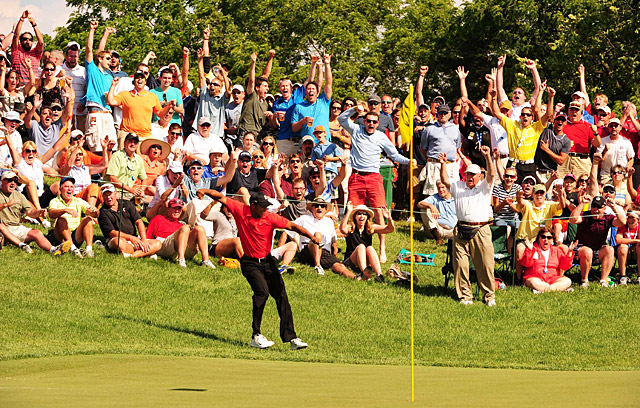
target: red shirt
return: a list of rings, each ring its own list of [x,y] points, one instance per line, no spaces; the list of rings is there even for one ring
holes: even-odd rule
[[[243,249],[246,256],[254,258],[263,258],[269,255],[272,248],[273,236],[273,230],[285,228],[289,221],[285,218],[274,213],[266,212],[259,218],[252,217],[250,207],[229,198],[225,201],[228,209],[234,217]]]
[[[566,256],[557,246],[550,246],[550,251],[547,263],[537,242],[535,242],[532,249],[526,248],[520,263],[524,268],[524,280],[535,277],[540,279],[550,284],[552,284],[562,276],[562,271],[570,269],[572,265],[573,256],[573,252],[569,252]]]
[[[572,152],[583,154],[589,154],[592,141],[595,136],[590,124],[581,119],[580,121],[575,123],[567,122],[564,127],[564,132],[573,143],[570,150]]]
[[[627,119],[622,125],[622,130],[620,131],[620,135],[630,140],[635,151],[638,156],[636,157],[640,158],[639,148],[640,140],[640,136],[633,123],[631,119]]]
[[[31,59],[31,64],[35,74],[37,75],[37,71],[43,53],[42,49],[36,52],[38,46],[36,43],[31,50],[25,51],[19,43],[17,49],[12,50],[12,68],[19,74],[21,83],[25,83],[29,81],[29,71],[24,61],[27,57]]]
[[[182,222],[173,220],[163,215],[156,215],[151,221],[147,229],[147,237],[150,239],[162,238],[166,238],[182,227],[184,224]]]
[[[637,239],[639,230],[638,226],[631,230],[630,231],[629,227],[626,225],[622,226],[617,229],[617,234],[619,234],[623,237],[629,239]]]

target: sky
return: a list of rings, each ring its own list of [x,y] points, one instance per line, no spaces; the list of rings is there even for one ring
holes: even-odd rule
[[[43,34],[48,34],[52,36],[56,27],[65,25],[71,13],[72,9],[67,7],[65,0],[0,0],[0,33],[7,34],[11,31],[13,24],[17,22],[21,14],[25,10],[32,11],[39,28]],[[23,23],[23,31],[32,31],[29,22]]]

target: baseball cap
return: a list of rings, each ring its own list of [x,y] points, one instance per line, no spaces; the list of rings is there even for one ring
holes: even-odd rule
[[[615,191],[616,190],[614,185],[612,184],[605,184],[603,187],[603,192],[606,189],[613,190],[614,193]]]
[[[327,133],[324,127],[325,126],[319,125],[317,126],[316,126],[313,132],[314,134],[322,132],[323,132]]]
[[[558,112],[555,117],[554,120],[560,118],[564,118],[566,121],[567,117],[566,113],[562,112]]]
[[[68,177],[63,177],[60,182],[60,185],[64,184],[65,182],[70,181],[74,184],[76,183],[75,178],[67,176]]]
[[[75,47],[78,51],[80,48],[80,44],[74,41],[71,41],[66,44],[65,49],[68,50],[72,47]]]
[[[572,94],[572,97],[577,96],[583,99],[587,99],[587,97],[584,93],[580,91],[577,91]]]
[[[529,175],[529,176],[524,177],[522,181],[522,185],[523,184],[528,180],[534,181],[533,182],[535,185],[537,181],[536,180],[533,176]]]
[[[198,121],[198,125],[201,125],[206,123],[210,124],[212,123],[211,119],[207,116],[201,116]]]
[[[471,164],[466,168],[465,173],[467,173],[476,174],[481,173],[481,168],[476,164]]]
[[[262,207],[267,208],[271,205],[270,201],[267,199],[263,193],[258,192],[251,195],[250,202],[253,206],[253,204],[258,205]]]
[[[591,205],[591,207],[594,208],[601,208],[605,206],[605,201],[603,197],[601,196],[597,196],[592,200]]]
[[[326,200],[323,197],[319,196],[320,197],[315,197],[312,201],[312,203],[325,205],[326,206],[328,204]]]
[[[116,190],[114,185],[110,183],[106,183],[108,184],[104,184],[101,188],[101,193],[104,194],[107,192],[115,192]]]
[[[611,114],[611,109],[606,105],[605,105],[598,108],[598,111],[603,111],[607,114]]]
[[[443,103],[438,106],[437,113],[449,113],[451,110],[449,106],[448,105]]]
[[[621,121],[617,118],[612,118],[611,120],[610,118],[609,124],[613,123],[617,123],[617,124],[621,125]]]
[[[565,179],[570,178],[574,180],[574,181],[577,180],[577,179],[574,174],[570,173],[569,173],[565,175],[563,179]]]
[[[49,108],[58,107],[62,109],[63,107],[61,103],[57,100],[53,100],[47,107]]]
[[[307,135],[303,137],[301,141],[301,144],[303,144],[308,141],[310,141],[315,144],[315,141],[313,137],[309,135]]]
[[[167,168],[168,171],[171,171],[176,174],[183,173],[183,167],[181,163],[176,161],[172,161]]]
[[[168,203],[168,208],[180,207],[180,208],[184,207],[184,203],[181,199],[177,198],[172,198]]]
[[[381,102],[381,98],[377,95],[374,94],[370,96],[369,95],[368,102],[376,102],[380,103]]]
[[[441,104],[445,104],[446,102],[444,97],[442,96],[437,96],[432,100],[435,102],[439,102]]]
[[[137,134],[135,133],[128,133],[125,138],[125,141],[130,140],[134,140],[138,142],[139,142],[139,138]]]
[[[501,109],[505,108],[509,110],[513,109],[513,105],[512,105],[511,101],[507,100],[500,102],[500,109]]]
[[[431,108],[426,104],[421,104],[420,106],[419,104],[418,110],[422,108],[424,108],[428,110]]]
[[[245,91],[243,86],[239,84],[235,84],[232,88],[232,92],[234,90],[239,90],[237,91],[243,92]]]
[[[4,51],[0,51],[0,58],[4,58],[8,63],[9,61],[7,57],[5,52]]]
[[[545,185],[541,184],[535,184],[533,188],[533,193],[541,192],[545,192],[546,194],[546,189]]]
[[[12,178],[16,178],[18,177],[16,173],[12,171],[6,171],[2,173],[2,175],[1,179],[3,180]]]
[[[194,159],[187,164],[187,168],[189,168],[194,165],[196,165],[196,164],[201,166],[203,165],[201,161],[198,159]]]
[[[271,94],[266,94],[265,96],[265,100],[269,98],[272,98],[270,99],[275,100],[274,96]]]
[[[81,130],[76,129],[72,131],[71,130],[70,137],[72,139],[77,139],[85,135],[84,134]]]
[[[312,174],[319,174],[320,172],[320,171],[319,167],[314,167],[316,166],[312,167],[309,171],[310,176]]]
[[[243,151],[239,154],[238,159],[240,161],[247,160],[251,161],[252,159],[251,153],[250,153],[246,151]]]
[[[18,121],[21,125],[23,122],[24,121],[20,118],[20,114],[18,112],[14,111],[9,111],[2,117],[3,121],[5,119],[11,121]]]
[[[629,211],[628,213],[627,211],[627,216],[630,216],[636,218],[640,218],[640,216],[637,212],[633,211]]]
[[[133,76],[134,79],[138,77],[142,77],[144,78],[146,77],[146,73],[142,71],[139,70],[135,72]]]
[[[577,101],[572,101],[569,106],[569,109],[573,108],[578,109],[582,109],[582,105],[581,102]]]

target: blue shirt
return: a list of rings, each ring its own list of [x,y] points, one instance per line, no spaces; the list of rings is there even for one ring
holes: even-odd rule
[[[451,122],[442,125],[438,121],[425,127],[422,132],[420,148],[426,150],[427,158],[438,159],[439,153],[445,153],[448,161],[455,161],[457,156],[457,149],[461,144],[461,134],[458,126]]]
[[[451,196],[447,201],[443,197],[436,193],[436,194],[430,196],[424,201],[435,206],[440,214],[440,217],[437,219],[438,223],[452,228],[456,226],[458,220],[456,215],[454,198]]]
[[[278,135],[278,140],[289,139],[296,136],[299,136],[300,132],[293,132],[291,128],[291,117],[295,106],[304,100],[305,92],[304,87],[300,85],[293,93],[288,101],[281,97],[276,100],[273,105],[273,112],[285,111],[285,118],[280,124],[280,129]]]
[[[327,144],[322,144],[318,143],[313,149],[311,157],[311,160],[314,161],[317,159],[322,159],[325,155],[329,157],[338,157],[342,155],[342,153],[338,146],[330,142],[325,143]],[[325,164],[325,171],[331,172],[336,174],[338,173],[337,162],[331,162],[327,161]]]
[[[593,125],[595,124],[595,120],[594,117],[585,110],[583,110],[582,115],[584,120],[590,124]]]
[[[150,90],[150,92],[156,95],[161,103],[176,100],[176,106],[182,106],[183,102],[181,93],[179,89],[172,86],[170,86],[165,92],[159,87]],[[172,118],[169,123],[176,123],[181,125],[182,121],[180,117],[180,114],[174,111]],[[159,120],[159,119],[154,113],[152,121],[155,122]]]
[[[383,150],[389,158],[401,164],[409,164],[409,159],[401,155],[385,134],[377,130],[372,134],[368,134],[365,130],[364,125],[357,125],[349,119],[355,112],[355,108],[351,108],[339,115],[338,120],[341,126],[351,134],[352,140],[352,146],[350,159],[352,168],[358,171],[379,173],[380,163],[380,155]]]
[[[318,141],[313,135],[313,131],[317,126],[322,125],[327,131],[329,128],[329,108],[331,101],[323,91],[318,98],[313,104],[305,100],[302,102],[295,105],[291,117],[291,123],[300,121],[303,117],[314,117],[312,128],[305,124],[300,131],[300,136],[303,137],[309,135],[313,137],[316,144]],[[330,132],[327,132],[327,140],[331,140]]]
[[[107,94],[111,86],[113,78],[111,75],[109,70],[101,71],[93,61],[91,62],[86,61],[86,76],[87,90],[85,98],[88,105],[91,103],[99,105],[106,110],[112,111],[111,107],[107,104],[105,95]]]

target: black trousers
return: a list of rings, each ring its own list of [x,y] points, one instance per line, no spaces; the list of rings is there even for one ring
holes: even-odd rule
[[[289,303],[284,282],[279,272],[274,258],[270,256],[261,262],[245,256],[240,259],[242,273],[250,285],[253,291],[253,312],[252,310],[253,321],[252,326],[253,334],[257,334],[261,333],[260,328],[264,309],[269,296],[270,295],[275,299],[280,321],[280,336],[283,342],[288,342],[297,337],[295,331],[291,307]]]

